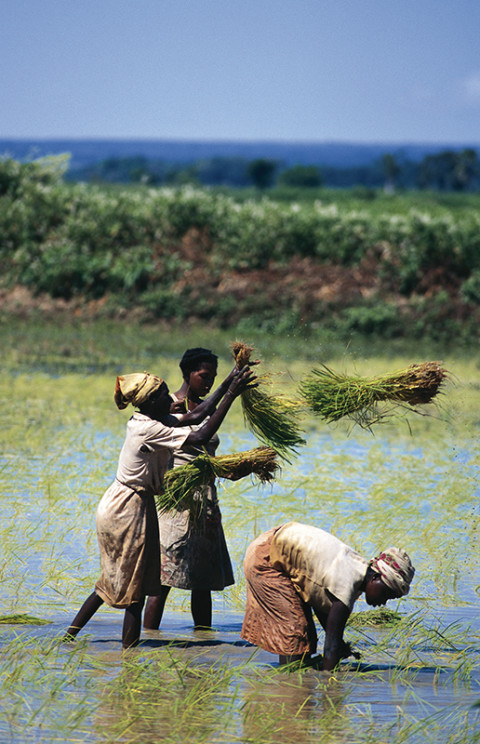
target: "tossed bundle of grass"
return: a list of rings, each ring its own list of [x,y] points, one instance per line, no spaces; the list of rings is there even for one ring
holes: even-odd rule
[[[248,387],[241,395],[243,413],[245,421],[253,433],[262,441],[276,449],[280,456],[287,460],[288,453],[296,453],[296,447],[305,444],[299,425],[298,417],[303,405],[301,401],[290,398],[284,395],[270,395],[256,387]],[[237,367],[241,368],[249,363],[251,354],[254,348],[240,341],[236,341],[231,344],[233,354]],[[268,375],[257,376],[257,382],[264,383],[270,379]]]
[[[206,453],[200,455],[191,462],[187,464],[168,471],[164,480],[164,492],[156,497],[157,507],[162,510],[180,509],[190,511],[192,517],[197,516],[205,506],[206,492],[203,487],[211,484],[216,477],[221,477],[233,480],[237,480],[248,475],[254,475],[263,483],[271,481],[279,467],[277,460],[277,452],[271,447],[261,446],[248,451],[222,456],[211,456]]]
[[[391,407],[408,405],[412,407],[430,403],[437,394],[443,381],[448,377],[448,372],[437,362],[426,362],[419,364],[414,364],[405,369],[388,374],[371,378],[365,378],[340,374],[335,372],[324,365],[319,369],[314,369],[311,374],[302,381],[299,388],[301,395],[313,411],[328,422],[337,421],[343,417],[348,416],[361,426],[367,427],[384,416],[377,406],[379,402],[389,403]]]

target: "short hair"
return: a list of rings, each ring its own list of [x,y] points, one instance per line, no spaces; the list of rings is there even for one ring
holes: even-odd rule
[[[195,347],[186,350],[182,357],[179,365],[184,377],[186,377],[192,372],[200,369],[203,364],[207,363],[211,364],[217,368],[218,362],[218,357],[210,350],[200,347]]]

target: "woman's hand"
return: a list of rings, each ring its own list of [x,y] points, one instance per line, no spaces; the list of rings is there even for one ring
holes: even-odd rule
[[[248,365],[239,370],[234,370],[233,378],[228,387],[227,392],[234,397],[236,397],[242,393],[247,387],[257,387],[258,383],[254,383],[257,378]]]
[[[252,474],[252,468],[251,463],[246,462],[236,466],[235,472],[225,473],[221,477],[232,481],[236,481],[247,476]]]
[[[223,421],[235,398],[243,392],[248,386],[255,387],[259,384],[255,382],[256,377],[247,365],[243,368],[236,371],[232,380],[217,408],[206,422],[195,431],[191,432],[184,443],[190,445],[204,444],[209,441],[212,436],[216,432]],[[194,413],[199,411],[203,404],[201,404],[195,409]],[[187,414],[185,414],[182,420],[186,419]]]
[[[345,626],[351,610],[342,602],[335,597],[329,610],[325,626],[324,660],[323,665],[324,670],[331,671],[339,662],[346,647],[343,637]]]

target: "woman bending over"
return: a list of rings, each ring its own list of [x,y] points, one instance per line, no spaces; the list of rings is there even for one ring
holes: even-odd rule
[[[317,636],[312,614],[312,609],[325,631],[325,636],[322,669],[332,670],[341,659],[351,655],[351,649],[343,639],[345,625],[356,600],[364,592],[367,603],[373,606],[383,605],[388,600],[407,595],[415,571],[407,554],[397,548],[390,548],[369,562],[337,538],[321,529],[296,522],[290,522],[258,536],[247,549],[244,564],[247,586],[247,605],[241,634],[242,638],[272,653],[279,654],[279,664],[308,660],[316,650]]]

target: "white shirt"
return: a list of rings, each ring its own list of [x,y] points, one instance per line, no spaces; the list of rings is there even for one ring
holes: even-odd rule
[[[160,494],[162,490],[164,475],[169,466],[172,454],[175,449],[181,448],[191,431],[190,427],[176,427],[168,426],[141,413],[135,413],[127,423],[127,429],[126,438],[120,454],[116,478],[123,484],[148,495]]]
[[[279,528],[273,538],[270,551],[270,562],[273,567],[287,574],[304,601],[321,611],[328,612],[332,604],[326,590],[341,601],[351,610],[356,600],[360,595],[368,566],[368,561],[336,537],[321,529],[296,522],[289,522]]]

